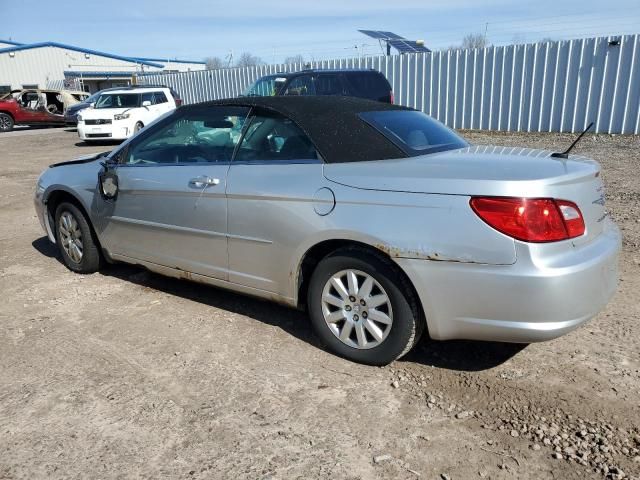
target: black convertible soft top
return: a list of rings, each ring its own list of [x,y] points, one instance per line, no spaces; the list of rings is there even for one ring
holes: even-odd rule
[[[328,163],[391,159],[407,157],[407,154],[374,128],[359,117],[359,113],[373,111],[412,110],[406,107],[357,98],[337,96],[274,96],[272,97],[244,97],[212,101],[183,107],[180,109],[198,109],[218,105],[241,106],[253,107],[279,113],[293,120],[310,138],[323,158]]]

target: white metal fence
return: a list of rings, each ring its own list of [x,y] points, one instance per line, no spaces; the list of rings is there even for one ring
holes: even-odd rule
[[[463,50],[440,51],[431,53],[344,59],[312,62],[310,67],[324,69],[369,68],[379,70],[388,78],[394,91],[396,103],[419,109],[454,128],[467,129],[543,132],[575,132],[583,130],[593,120],[596,132],[639,134],[640,125],[640,34],[615,37],[603,37]],[[290,64],[140,76],[139,83],[168,85],[179,91],[186,104],[236,96],[260,76],[285,71],[296,71],[306,67],[300,64]]]

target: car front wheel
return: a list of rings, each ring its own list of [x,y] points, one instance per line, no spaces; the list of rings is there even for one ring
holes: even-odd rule
[[[78,273],[93,273],[99,269],[101,262],[101,255],[93,232],[87,220],[81,210],[72,203],[64,202],[57,207],[55,216],[56,226],[56,239],[64,264],[71,270]]]
[[[11,131],[12,130],[14,126],[14,121],[10,114],[4,113],[0,113],[0,131],[5,132]]]
[[[418,340],[422,331],[422,320],[411,287],[389,261],[375,254],[349,249],[332,254],[321,261],[313,273],[309,286],[307,302],[311,320],[315,331],[327,346],[337,354],[354,361],[372,365],[386,365],[407,353]]]

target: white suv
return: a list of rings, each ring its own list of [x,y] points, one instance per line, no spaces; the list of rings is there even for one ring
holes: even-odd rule
[[[80,138],[87,142],[92,141],[128,138],[145,126],[166,113],[172,111],[176,108],[176,100],[169,88],[127,88],[120,90],[112,90],[101,95],[92,107],[84,110],[78,116],[77,132]]]

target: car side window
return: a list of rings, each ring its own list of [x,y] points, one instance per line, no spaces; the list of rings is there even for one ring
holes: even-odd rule
[[[302,75],[292,79],[288,86],[286,88],[284,95],[316,95],[313,79],[311,75]]]
[[[343,78],[345,79],[348,87],[350,96],[366,98],[389,103],[391,102],[391,87],[387,80],[381,73],[371,71],[369,72],[351,72],[345,73]]]
[[[159,91],[161,92],[154,92],[153,97],[154,95],[154,99],[153,104],[158,104],[167,103],[168,101],[166,96],[163,92]]]
[[[306,134],[291,120],[283,116],[268,114],[263,115],[259,114],[253,117],[236,154],[234,161],[273,161],[318,159],[319,157],[314,145]]]
[[[121,162],[126,165],[142,165],[220,163],[229,162],[240,139],[244,123],[250,109],[246,107],[210,107],[205,109],[192,110],[174,117],[168,122],[163,122],[153,127],[138,142],[132,142]]]
[[[141,103],[142,101],[141,106],[143,102],[148,101],[153,105],[154,95],[154,93],[152,92],[142,93]]]
[[[22,94],[19,102],[23,108],[33,110],[37,110],[40,103],[42,103],[38,92],[31,91],[27,91]]]
[[[316,77],[315,86],[317,96],[318,95],[345,95],[346,93],[344,90],[342,82],[338,74],[321,74]]]

